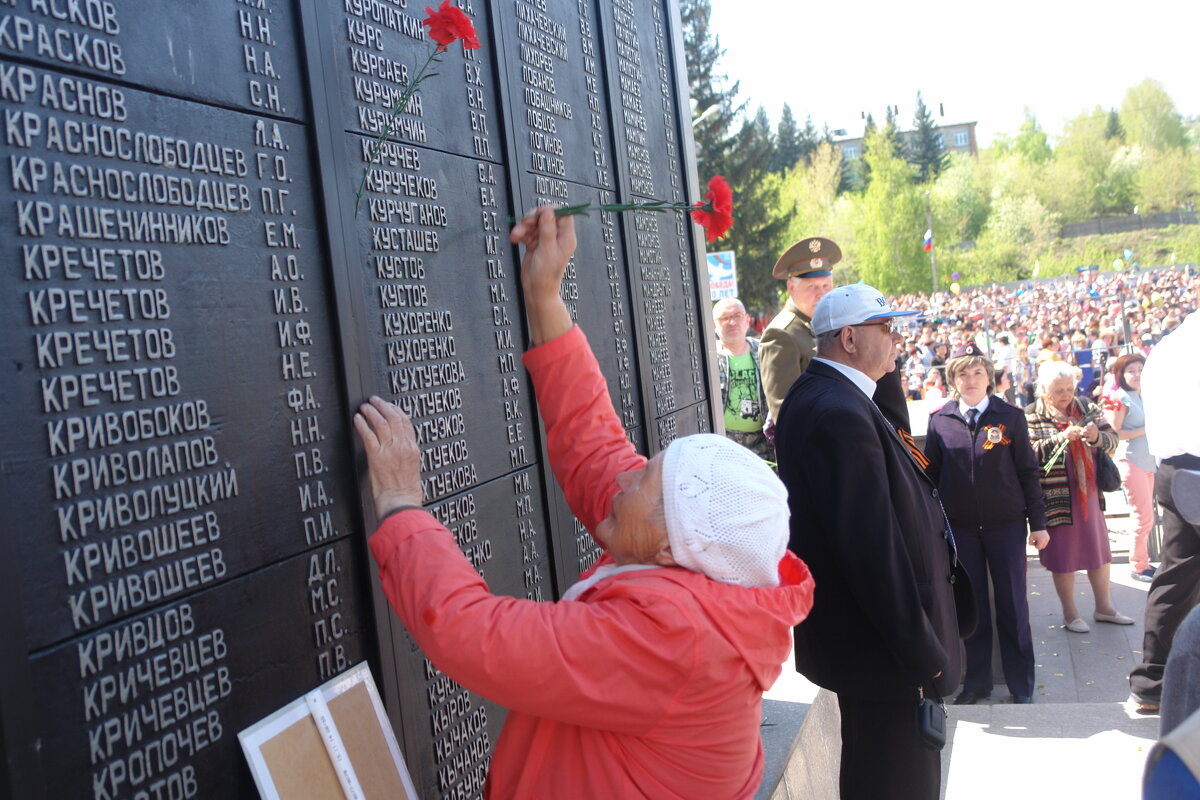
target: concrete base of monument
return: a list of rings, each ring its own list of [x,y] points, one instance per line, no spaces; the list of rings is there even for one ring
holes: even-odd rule
[[[840,749],[839,718],[835,696],[817,687],[795,671],[790,653],[779,679],[764,695],[761,733],[765,760],[764,777],[755,800],[787,800],[798,797],[837,800],[838,757]]]
[[[762,732],[766,763],[763,781],[755,800],[792,800],[799,797],[808,800],[837,800],[840,757],[840,719],[835,694],[814,688],[816,695],[809,704],[770,700],[764,701],[764,715],[769,719],[771,707],[786,706],[805,709],[798,726],[788,740],[769,740],[766,729]]]

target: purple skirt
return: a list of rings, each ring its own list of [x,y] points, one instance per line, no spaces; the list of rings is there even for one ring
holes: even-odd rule
[[[1072,524],[1048,527],[1050,542],[1040,553],[1040,561],[1045,568],[1054,573],[1065,573],[1099,568],[1112,561],[1105,518],[1100,505],[1100,494],[1093,478],[1090,484],[1087,501],[1088,517],[1084,520],[1083,509],[1076,493],[1072,490],[1071,503]],[[1068,481],[1071,486],[1075,486],[1074,463],[1068,457],[1067,464]]]

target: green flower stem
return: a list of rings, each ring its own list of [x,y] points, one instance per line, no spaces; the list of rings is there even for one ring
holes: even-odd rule
[[[446,49],[438,45],[431,53],[414,78],[405,89],[389,114],[382,131],[373,144],[361,179],[356,192],[355,209],[355,217],[357,217],[369,172],[374,167],[385,144],[390,140],[393,128],[393,122],[406,108],[422,81],[439,73],[426,74],[426,70],[434,63],[440,60],[439,57]]]
[[[653,212],[711,210],[711,200],[698,204],[671,203],[661,200],[654,200],[641,202],[601,204],[596,206],[589,203],[557,207],[554,214],[559,217],[577,215],[587,216],[590,210],[618,212],[633,211],[649,211]]]
[[[1044,474],[1048,475],[1053,467],[1068,445],[1070,440],[1064,440],[1054,452],[1051,457],[1044,470]],[[1101,416],[1101,412],[1094,404],[1085,415],[1079,420],[1078,425],[1084,427],[1093,422]]]

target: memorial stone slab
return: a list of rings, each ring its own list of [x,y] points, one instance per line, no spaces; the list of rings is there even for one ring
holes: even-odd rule
[[[673,0],[456,0],[477,29],[481,49],[447,48],[413,98],[397,107],[433,48],[422,25],[424,4],[403,0],[207,0],[161,5],[125,0],[6,0],[0,4],[1,273],[0,408],[8,422],[0,470],[0,694],[0,797],[254,797],[234,733],[355,664],[369,662],[423,797],[479,797],[505,710],[467,690],[428,661],[386,605],[365,542],[376,522],[350,417],[372,393],[399,404],[413,419],[421,449],[424,502],[494,592],[534,602],[553,601],[602,553],[568,507],[552,474],[522,353],[527,346],[517,251],[506,239],[513,218],[536,205],[697,199],[678,10]],[[680,436],[714,429],[701,231],[682,213],[592,211],[577,221],[579,243],[561,294],[591,342],[628,439],[649,456]]]

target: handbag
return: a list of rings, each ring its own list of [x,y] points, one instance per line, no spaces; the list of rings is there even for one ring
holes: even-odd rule
[[[917,738],[926,748],[936,751],[942,750],[946,741],[946,720],[947,716],[944,702],[940,699],[936,702],[925,696],[923,687],[919,686],[915,720]]]
[[[1096,479],[1098,488],[1102,492],[1115,492],[1121,488],[1121,479],[1119,471],[1113,460],[1104,450],[1096,448]]]

